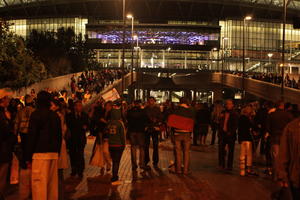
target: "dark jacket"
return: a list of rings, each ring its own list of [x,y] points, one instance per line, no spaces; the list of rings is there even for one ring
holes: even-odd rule
[[[145,110],[144,110],[137,106],[135,106],[127,112],[128,130],[129,134],[130,132],[134,132],[143,133],[145,130],[146,125],[147,121],[147,116]]]
[[[233,110],[229,111],[224,111],[222,114],[222,116],[220,122],[220,129],[219,127],[220,133],[220,139],[231,140],[236,140],[236,134],[238,126],[238,118],[239,118],[237,113]],[[225,121],[225,114],[228,113],[229,113],[229,118],[227,124],[227,131],[226,133],[223,129]]]
[[[267,130],[270,134],[271,138],[271,143],[274,144],[280,144],[280,138],[286,125],[293,120],[293,116],[289,113],[283,110],[277,109],[277,110],[269,115],[267,121]]]
[[[44,108],[39,108],[34,111],[31,115],[29,123],[28,141],[26,145],[25,157],[26,161],[31,161],[33,153],[59,153],[61,148],[61,144],[62,134],[60,117],[54,112],[48,109]]]
[[[163,118],[163,116],[161,112],[159,107],[157,106],[147,106],[145,109],[145,111],[147,115],[147,126],[150,127],[155,127],[159,126],[159,123],[161,123]]]
[[[278,174],[278,178],[287,182],[290,182],[293,187],[300,188],[300,118],[297,118],[288,124],[284,130],[282,137],[281,136],[279,155]]]
[[[211,115],[208,109],[201,109],[197,111],[196,116],[196,123],[199,125],[209,125],[210,123],[210,117],[211,119],[210,115]]]
[[[78,118],[75,113],[76,112],[71,112],[73,113],[68,114],[66,118],[67,126],[70,132],[70,137],[68,143],[69,143],[69,147],[73,147],[84,148],[87,142],[86,133],[89,129],[89,119],[88,115],[84,112],[82,112]],[[86,126],[86,130],[85,128]]]
[[[2,107],[0,107],[0,163],[7,163],[11,161],[12,157],[13,147],[16,142],[16,137],[13,133],[13,124],[12,120],[7,119],[5,115],[4,108]]]
[[[252,127],[253,129],[253,124],[249,118],[250,117],[244,116],[246,115],[241,115],[239,119],[238,126],[238,140],[239,142],[248,141],[253,141],[252,133],[251,132]]]

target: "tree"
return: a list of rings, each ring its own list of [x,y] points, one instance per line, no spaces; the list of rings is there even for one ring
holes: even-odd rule
[[[4,22],[0,22],[0,84],[0,88],[7,87],[16,90],[25,87],[29,86],[34,83],[39,81],[46,77],[46,71],[43,63],[36,58],[31,51],[25,48],[24,40],[9,31],[8,24]]]
[[[46,31],[44,32],[40,32],[33,30],[27,40],[27,47],[31,49],[44,63],[48,72],[49,77],[52,77],[66,74],[71,73],[83,71],[92,68],[90,67],[96,64],[93,61],[94,55],[93,51],[87,47],[87,40],[83,40],[82,34],[76,35],[72,28],[60,28],[55,32]]]

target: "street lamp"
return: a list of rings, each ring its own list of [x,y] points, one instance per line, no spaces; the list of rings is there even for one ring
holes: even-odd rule
[[[268,54],[269,61],[269,65],[271,65],[271,58],[273,57],[273,53],[268,53],[267,56]]]
[[[211,63],[211,71],[213,67],[213,63],[215,63],[214,56],[214,51],[215,51],[219,50],[215,47],[211,50],[210,54],[212,55],[210,55],[211,59],[210,57]]]
[[[243,96],[244,98],[245,90],[244,86],[245,78],[245,64],[246,66],[245,59],[245,31],[246,21],[248,21],[252,20],[252,17],[250,16],[246,16],[243,21],[243,36],[242,40],[243,38],[242,42],[243,50],[242,52],[243,56],[242,54],[243,63],[243,67],[242,71],[243,69],[242,76],[242,84]]]
[[[121,67],[122,71],[121,75],[122,73],[121,80],[121,91],[122,97],[120,98],[123,98],[124,89],[125,85],[124,75],[125,67],[125,39],[126,23],[126,0],[122,0],[123,4],[122,5],[123,24],[122,42],[123,43],[122,46],[122,65]]]
[[[108,60],[107,66],[108,68],[110,64],[110,60],[111,54],[108,54],[107,56]]]
[[[133,72],[134,56],[134,40],[133,42],[134,38],[134,18],[132,14],[128,14],[126,17],[128,18],[126,19],[131,19],[131,85],[133,82]]]
[[[292,1],[288,0],[283,0],[283,14],[284,12],[283,19],[283,26],[282,43],[282,63],[281,74],[282,78],[281,89],[281,98],[283,101],[284,97],[284,74],[285,58],[285,36],[286,32],[285,34],[286,24],[287,12],[287,8],[288,4]]]
[[[133,35],[133,40],[136,40],[136,68],[137,74],[136,78],[137,76],[136,83],[136,90],[138,91],[137,96],[138,100],[140,97],[140,92],[139,81],[140,83],[139,76],[139,72],[138,68],[139,64],[138,59],[139,61],[139,39],[137,35]]]
[[[169,47],[167,48],[168,56],[169,56],[171,49],[171,47]],[[167,59],[167,68],[169,68],[169,59],[167,57],[166,61]]]
[[[222,63],[222,73],[221,71],[222,78],[221,80],[222,84],[222,88],[224,85],[224,78],[223,80],[224,72],[224,67],[226,52],[226,43],[225,42],[229,39],[226,37],[224,37],[222,38],[223,42],[223,48]]]

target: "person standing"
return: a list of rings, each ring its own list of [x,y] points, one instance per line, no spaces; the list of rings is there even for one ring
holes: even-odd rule
[[[200,145],[204,145],[206,144],[206,140],[209,129],[210,123],[210,115],[211,115],[209,111],[208,106],[207,104],[200,104],[200,109],[197,111],[196,116],[196,123],[198,124],[200,139]]]
[[[222,107],[221,103],[217,102],[214,105],[213,110],[211,116],[211,122],[212,136],[211,145],[214,145],[215,143],[217,132],[218,134],[219,136],[219,132],[218,130],[220,122],[220,117],[223,110],[223,105]]]
[[[297,200],[300,199],[300,158],[299,160],[300,152],[299,148],[300,144],[300,118],[297,118],[288,124],[285,128],[282,135],[280,142],[278,161],[278,180],[281,187],[285,188],[290,187],[292,192],[293,200]]]
[[[105,108],[97,111],[100,113],[94,113],[97,118],[94,118],[95,122],[95,126],[94,130],[96,137],[95,144],[94,142],[93,152],[90,161],[90,165],[100,167],[100,174],[103,175],[105,174],[105,166],[107,172],[110,171],[111,167],[111,158],[109,152],[109,147],[108,142],[105,138],[105,130],[108,122],[110,118],[110,113],[113,106],[111,101],[105,103],[104,107]]]
[[[238,124],[238,140],[241,145],[240,154],[240,175],[245,177],[246,173],[250,175],[255,175],[255,174],[252,169],[253,153],[253,137],[252,133],[254,126],[254,125],[251,118],[253,110],[250,106],[246,106],[246,107],[242,109]]]
[[[5,197],[4,196],[4,192],[7,185],[7,179],[9,172],[9,166],[12,159],[13,147],[17,140],[16,137],[13,132],[13,123],[12,119],[11,114],[7,109],[10,101],[8,96],[4,96],[0,98],[0,199]]]
[[[284,111],[284,102],[280,101],[276,103],[276,110],[269,115],[267,121],[267,128],[268,134],[267,132],[266,138],[268,135],[270,136],[271,148],[272,163],[273,179],[277,181],[277,172],[278,158],[280,142],[280,139],[283,133],[283,131],[286,125],[293,120],[293,116],[289,113],[286,111]]]
[[[145,152],[145,166],[147,167],[149,162],[150,162],[149,150],[150,144],[150,140],[152,137],[153,149],[153,155],[152,157],[153,165],[156,169],[158,167],[159,157],[159,141],[160,129],[160,125],[162,121],[162,114],[159,107],[156,104],[156,100],[153,96],[148,98],[147,107],[146,105],[145,110],[147,117],[146,133]]]
[[[62,107],[61,103],[57,100],[54,100],[54,98],[51,102],[51,110],[57,113],[57,114],[60,118],[61,122],[62,138],[61,148],[58,161],[58,168],[59,184],[58,188],[59,196],[59,200],[63,200],[64,198],[64,170],[69,168],[68,157],[66,145],[66,141],[67,127],[65,120],[65,112],[62,108]]]
[[[131,157],[132,169],[134,172],[138,168],[137,161],[137,150],[139,150],[139,167],[142,169],[146,169],[144,160],[145,156],[145,151],[144,153],[145,145],[145,128],[147,121],[147,116],[145,112],[141,107],[141,101],[137,100],[138,101],[134,101],[134,106],[129,110],[127,114],[128,128],[129,139],[131,144]]]
[[[124,124],[122,120],[122,112],[120,108],[121,105],[117,102],[112,110],[111,109],[110,116],[110,120],[107,125],[106,130],[106,140],[108,140],[109,146],[109,150],[112,160],[113,165],[111,182],[112,185],[118,185],[122,183],[119,180],[118,172],[119,172],[120,163],[124,149],[125,149],[126,142],[126,132]]]
[[[182,153],[184,158],[183,165],[183,174],[187,175],[189,173],[190,157],[191,135],[193,131],[194,124],[194,120],[195,116],[194,112],[189,105],[189,101],[185,98],[181,98],[180,103],[177,109],[175,109],[174,113],[170,115],[169,119],[168,120],[168,125],[173,128],[174,133],[173,134],[174,151],[175,157],[175,171],[178,175],[182,173]]]
[[[225,169],[225,165],[226,149],[228,149],[227,170],[232,170],[233,168],[234,151],[236,138],[236,133],[238,126],[238,115],[234,110],[234,104],[232,100],[227,100],[225,106],[226,109],[222,114],[220,122],[220,126],[219,130],[220,134],[219,151],[219,166],[221,169]]]
[[[66,117],[67,126],[70,132],[69,145],[69,151],[72,171],[70,175],[74,177],[74,176],[78,175],[81,180],[83,178],[83,174],[85,167],[84,151],[86,144],[87,141],[86,134],[89,129],[89,119],[88,115],[84,112],[83,111],[83,106],[81,101],[78,101],[74,103],[74,112],[70,113]]]
[[[59,154],[61,147],[61,131],[61,122],[59,116],[54,112],[50,110],[51,94],[45,91],[40,91],[37,96],[37,108],[31,115],[29,123],[29,128],[28,141],[26,145],[25,158],[27,162],[27,166],[32,169],[32,199],[35,200],[45,199],[49,199],[53,200],[58,199],[58,160]]]
[[[20,162],[20,166],[21,168],[20,173],[19,194],[20,199],[27,199],[30,197],[31,191],[30,183],[30,179],[28,175],[30,171],[27,167],[24,155],[27,141],[28,139],[28,132],[30,116],[35,109],[34,107],[34,103],[33,99],[31,95],[26,95],[25,98],[25,107],[18,111],[15,122],[14,128],[15,134],[20,136],[21,140],[21,146],[22,156]]]

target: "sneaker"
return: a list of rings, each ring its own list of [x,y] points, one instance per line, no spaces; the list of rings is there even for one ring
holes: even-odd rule
[[[240,172],[240,176],[244,177],[246,174],[245,170],[241,170]]]
[[[252,171],[247,171],[247,175],[252,176],[258,176],[258,173],[254,172],[256,171],[250,170]]]
[[[116,181],[111,182],[111,185],[115,186],[123,184],[122,183],[122,182],[118,180]]]

